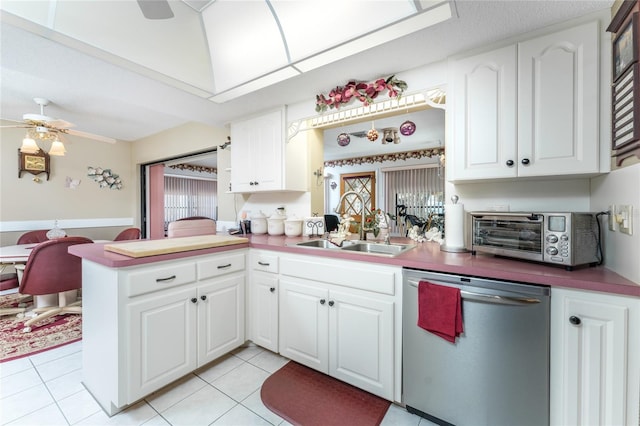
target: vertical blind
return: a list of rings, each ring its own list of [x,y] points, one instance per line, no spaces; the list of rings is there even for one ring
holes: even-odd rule
[[[217,181],[188,178],[173,176],[165,176],[164,179],[165,190],[164,195],[165,227],[171,222],[182,218],[194,216],[202,216],[214,219],[217,219]]]
[[[398,212],[403,212],[407,215],[414,216],[422,222],[426,222],[430,218],[442,218],[444,214],[444,186],[443,171],[439,167],[417,168],[384,171],[384,191],[385,197],[383,210],[398,216]],[[399,217],[392,223],[391,232],[400,232],[398,224],[403,225],[404,217]]]

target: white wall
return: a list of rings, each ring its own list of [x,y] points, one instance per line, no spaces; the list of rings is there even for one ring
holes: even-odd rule
[[[629,235],[610,231],[604,218],[603,233],[604,237],[605,265],[628,279],[640,284],[640,163],[634,165],[613,171],[606,175],[591,179],[591,192],[590,209],[594,211],[607,211],[612,204],[624,204],[633,206],[632,230],[633,235]]]

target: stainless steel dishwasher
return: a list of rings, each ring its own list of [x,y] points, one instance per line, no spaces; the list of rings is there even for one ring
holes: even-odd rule
[[[550,293],[547,287],[405,269],[403,295],[403,400],[408,410],[441,425],[541,426],[549,424],[549,367]],[[451,343],[417,326],[418,310],[418,284],[421,280],[461,289],[464,331],[455,343]]]

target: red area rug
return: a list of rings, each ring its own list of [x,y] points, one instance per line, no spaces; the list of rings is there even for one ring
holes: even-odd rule
[[[24,323],[28,318],[18,318],[14,315],[0,316],[0,363],[31,355],[70,343],[81,340],[82,324],[81,315],[61,315],[46,319],[33,326],[31,333],[23,333]],[[0,308],[17,307],[18,294],[0,295]]]
[[[380,424],[390,406],[390,402],[338,380],[292,361],[291,361],[268,378],[262,386],[261,393],[262,400],[266,407],[281,417],[294,425],[313,426],[347,425],[352,426],[374,426]]]

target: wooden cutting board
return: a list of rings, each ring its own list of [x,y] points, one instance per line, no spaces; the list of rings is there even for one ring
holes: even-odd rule
[[[136,258],[164,254],[224,246],[239,244],[248,243],[248,239],[244,237],[239,237],[224,235],[203,235],[197,236],[169,238],[158,240],[138,240],[134,241],[110,244],[105,244],[104,250],[113,252]]]

